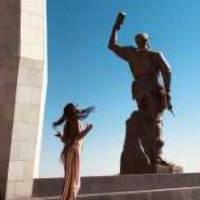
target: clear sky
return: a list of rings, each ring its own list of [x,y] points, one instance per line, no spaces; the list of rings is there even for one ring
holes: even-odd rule
[[[150,44],[153,49],[162,51],[172,67],[173,74],[172,87],[172,99],[176,116],[174,117],[169,113],[165,113],[164,130],[164,138],[165,142],[164,153],[165,157],[175,163],[183,166],[186,172],[200,171],[200,160],[199,156],[200,150],[200,95],[199,91],[200,77],[200,52],[199,48],[200,40],[200,0],[170,0],[166,1],[154,0],[64,0],[48,0],[48,45],[49,79],[44,126],[43,142],[41,156],[40,177],[63,176],[63,168],[58,158],[63,145],[54,137],[54,133],[50,124],[59,117],[65,104],[72,101],[83,107],[95,105],[97,110],[85,122],[93,122],[94,128],[85,140],[82,158],[82,175],[96,175],[115,174],[119,173],[119,161],[125,134],[125,121],[136,107],[135,103],[131,99],[131,94],[130,90],[132,79],[127,63],[117,57],[107,49],[107,42],[116,16],[119,11],[124,11],[128,14],[119,36],[120,42],[125,45],[133,44],[133,36],[139,32],[148,32],[152,38]]]

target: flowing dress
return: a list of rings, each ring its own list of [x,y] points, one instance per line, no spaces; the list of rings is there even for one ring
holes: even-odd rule
[[[64,161],[64,168],[65,174],[63,190],[62,195],[62,200],[75,200],[78,194],[80,187],[81,184],[80,179],[80,174],[81,156],[81,152],[83,141],[84,140],[80,139],[77,138],[72,146],[67,150]],[[81,131],[82,127],[80,123],[79,124],[79,132],[81,135]]]

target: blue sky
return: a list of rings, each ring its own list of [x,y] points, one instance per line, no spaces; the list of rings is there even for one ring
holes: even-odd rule
[[[113,23],[119,11],[124,11],[128,14],[119,36],[120,42],[125,45],[133,44],[133,36],[139,32],[148,32],[152,38],[150,44],[153,49],[162,51],[167,58],[172,67],[173,74],[172,87],[172,95],[175,112],[175,118],[169,113],[165,113],[164,130],[164,137],[165,143],[164,156],[171,161],[183,166],[186,172],[200,171],[200,160],[198,156],[200,149],[200,137],[199,132],[200,116],[200,97],[199,88],[200,80],[199,76],[200,72],[199,60],[200,56],[199,46],[200,42],[200,29],[199,25],[200,17],[200,2],[196,0],[172,0],[165,1],[155,0],[105,0],[97,1],[91,0],[48,0],[48,45],[49,79],[44,126],[43,140],[40,167],[40,177],[63,176],[63,168],[58,158],[63,145],[53,136],[54,132],[51,128],[51,123],[59,117],[65,104],[72,101],[83,107],[90,105],[96,105],[96,111],[86,120],[93,123],[94,128],[86,138],[82,158],[82,176],[93,175],[118,174],[119,170],[119,161],[125,133],[125,121],[136,107],[135,103],[131,99],[130,89],[132,78],[127,63],[117,57],[107,49],[107,44]]]

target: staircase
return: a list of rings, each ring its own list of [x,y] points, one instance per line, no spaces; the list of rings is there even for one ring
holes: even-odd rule
[[[82,177],[82,185],[78,199],[79,200],[200,200],[200,174],[154,174],[152,175],[131,175],[115,176],[93,177]],[[52,179],[36,179],[34,183],[33,198],[35,200],[58,200],[60,195],[60,188],[62,188],[62,179],[58,178]]]

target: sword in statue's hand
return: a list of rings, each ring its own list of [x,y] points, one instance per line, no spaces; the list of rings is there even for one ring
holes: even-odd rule
[[[175,117],[175,112],[174,114],[173,106],[171,102],[171,97],[168,93],[167,96],[167,109],[171,112],[174,117]]]
[[[168,105],[168,110],[171,112],[174,117],[175,117],[175,115],[172,104],[171,103],[170,101]]]

